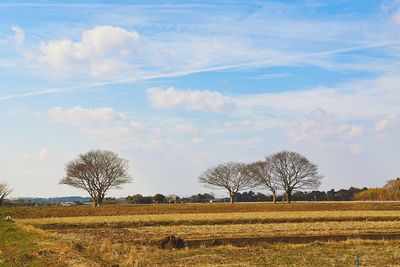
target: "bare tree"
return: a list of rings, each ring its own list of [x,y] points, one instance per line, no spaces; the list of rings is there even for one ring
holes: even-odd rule
[[[224,188],[228,191],[231,203],[234,203],[236,194],[240,191],[249,189],[254,187],[252,180],[247,171],[246,165],[242,163],[228,162],[219,165],[213,168],[208,169],[204,172],[203,172],[199,178],[199,182],[210,188]]]
[[[128,161],[122,158],[117,154],[113,152],[105,150],[93,150],[84,154],[80,154],[78,158],[66,164],[66,175],[60,182],[60,184],[66,184],[87,191],[93,200],[93,206],[97,207],[101,205],[109,189],[116,188],[120,188],[120,185],[131,182],[131,178],[128,172]]]
[[[257,161],[257,162],[250,164],[247,166],[249,174],[253,180],[255,186],[260,186],[264,188],[265,188],[271,192],[273,200],[273,203],[276,203],[277,190],[279,189],[278,183],[269,166],[269,162],[267,161]]]
[[[268,167],[271,173],[278,185],[286,194],[289,203],[290,203],[293,191],[300,189],[315,189],[319,187],[322,176],[318,174],[318,166],[310,161],[305,157],[297,152],[282,151],[269,156],[266,160],[268,163]]]
[[[384,187],[386,198],[390,200],[399,200],[400,198],[400,178],[396,178],[398,179],[389,180]]]
[[[12,192],[12,190],[8,185],[8,184],[4,182],[0,182],[0,206],[2,206],[5,198]]]

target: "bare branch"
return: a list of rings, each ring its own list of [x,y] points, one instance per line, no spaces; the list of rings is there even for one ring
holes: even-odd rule
[[[277,192],[280,188],[276,179],[276,178],[271,171],[271,169],[268,161],[257,161],[257,162],[247,165],[248,172],[252,179],[255,186],[257,186],[265,188],[271,192],[272,194],[273,202],[276,203],[276,198]]]
[[[199,178],[199,182],[205,184],[206,187],[213,188],[225,188],[229,193],[230,198],[232,203],[234,202],[234,198],[238,192],[249,189],[254,187],[251,177],[249,175],[245,164],[242,163],[228,162],[219,165],[213,168],[208,169],[204,172],[203,172]]]
[[[0,182],[0,205],[1,207],[3,203],[5,198],[12,192],[12,190],[8,185],[8,184],[4,182]]]
[[[66,175],[60,182],[60,184],[64,184],[85,190],[92,198],[95,206],[101,205],[104,198],[109,189],[118,188],[123,184],[131,182],[131,178],[128,172],[128,161],[120,157],[114,152],[103,150],[93,150],[79,156],[78,158],[66,164],[65,171],[66,169]]]
[[[282,151],[266,158],[266,160],[270,174],[279,187],[284,190],[290,203],[292,192],[299,189],[314,189],[318,188],[321,182],[322,176],[318,174],[318,166],[310,161],[302,155],[296,152]]]

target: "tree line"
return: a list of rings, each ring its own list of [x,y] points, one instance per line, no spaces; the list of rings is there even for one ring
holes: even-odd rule
[[[189,196],[167,195],[159,193],[152,196],[144,196],[140,194],[134,194],[123,198],[105,197],[103,204],[161,204],[184,203],[198,203],[221,202],[228,202],[231,200],[227,197],[223,198],[218,198],[212,193],[200,193]],[[356,197],[358,193],[373,189],[363,188],[349,187],[351,188],[336,190],[332,189],[328,191],[320,191],[316,190],[310,191],[297,191],[293,193],[292,198],[293,201],[344,201],[361,200]],[[58,197],[56,198],[20,198],[6,201],[5,203],[11,205],[21,206],[48,205],[52,206],[67,203],[78,205],[84,204],[93,200],[89,197]],[[239,192],[236,196],[236,202],[269,202],[273,201],[272,195],[250,190],[249,191]],[[285,194],[276,194],[276,201],[281,202],[286,201]],[[367,200],[383,200],[381,199],[364,199]]]
[[[275,202],[285,200],[289,203],[293,200],[298,201],[328,201],[332,200],[343,201],[355,199],[360,200],[400,200],[400,180],[391,180],[384,188],[362,189],[355,188],[326,191],[317,191],[323,176],[318,173],[318,166],[299,153],[290,151],[280,151],[256,162],[250,163],[227,162],[208,169],[201,173],[198,179],[200,183],[209,188],[216,189],[225,189],[231,203],[238,201],[270,201]],[[105,150],[92,150],[79,156],[65,165],[65,177],[60,180],[60,184],[72,186],[86,191],[91,198],[95,207],[102,205],[110,189],[120,188],[124,184],[132,181],[128,168],[128,161],[111,151]],[[150,197],[137,194],[126,198],[126,202],[143,204],[150,203],[204,202],[209,202],[215,200],[214,194],[202,194],[194,195],[188,198],[180,198],[175,195],[167,197],[161,194]],[[12,191],[4,181],[0,186],[0,205],[2,205],[5,199]],[[267,194],[253,192],[253,190],[265,190]]]
[[[231,198],[216,198],[214,194],[210,193],[200,193],[187,197],[180,197],[176,195],[171,195],[165,196],[161,194],[157,194],[153,196],[143,196],[139,194],[132,195],[125,198],[125,203],[136,204],[150,204],[155,203],[159,204],[166,203],[197,203],[220,202],[229,202]],[[320,191],[316,190],[310,191],[297,191],[292,194],[292,201],[353,201],[358,192],[359,193],[370,189],[364,188],[349,187],[351,188],[337,190],[333,189],[326,191]],[[248,190],[250,191],[238,192],[235,198],[237,202],[271,202],[274,200],[272,195],[254,191],[252,190]],[[286,200],[286,195],[284,193],[275,195],[275,202],[282,202]]]

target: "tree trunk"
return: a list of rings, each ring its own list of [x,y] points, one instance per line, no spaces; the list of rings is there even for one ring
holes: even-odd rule
[[[287,197],[289,205],[291,202],[292,193],[291,190],[288,190],[287,193]]]
[[[272,193],[272,199],[274,204],[276,204],[276,193],[274,190]]]
[[[97,196],[93,198],[93,207],[100,207],[102,203],[102,201],[100,197]]]
[[[0,198],[0,206],[3,206],[3,203],[4,199],[2,198]]]
[[[97,200],[97,207],[98,207],[102,206],[104,199],[104,194],[100,194]]]
[[[230,193],[230,204],[233,204],[235,201],[235,194],[234,193]]]

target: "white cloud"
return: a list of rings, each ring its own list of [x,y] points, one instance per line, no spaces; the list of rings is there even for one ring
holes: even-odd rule
[[[362,146],[359,144],[349,144],[348,146],[350,150],[353,155],[359,155],[362,151]]]
[[[54,107],[49,109],[47,113],[54,120],[58,122],[69,124],[75,126],[80,126],[90,124],[95,124],[104,123],[108,122],[112,120],[118,120],[123,118],[125,114],[116,112],[111,108],[85,109],[78,106],[69,109],[64,109],[60,107]]]
[[[23,45],[25,40],[25,33],[21,28],[17,26],[12,26],[11,29],[13,31],[13,35],[10,35],[6,37],[6,38],[2,40],[0,38],[0,44],[4,44],[8,45],[19,46]]]
[[[93,109],[87,109],[79,107],[74,107],[69,109],[65,109],[60,107],[52,107],[47,112],[48,116],[54,121],[75,127],[83,134],[89,137],[94,141],[98,141],[102,143],[106,143],[120,149],[158,148],[163,148],[172,144],[171,140],[166,137],[162,129],[158,125],[154,125],[150,122],[132,120],[127,114],[118,112],[111,108],[105,107]]]
[[[103,107],[94,109],[86,109],[78,106],[68,109],[64,109],[60,107],[54,107],[49,109],[47,113],[54,121],[68,125],[73,126],[86,135],[92,138],[115,138],[125,136],[130,136],[138,130],[139,130],[141,126],[139,122],[128,119],[130,118],[125,118],[125,114],[115,111],[111,108],[107,107]]]
[[[307,90],[302,90],[273,93],[267,93],[236,95],[228,95],[216,91],[200,90],[180,90],[173,88],[152,88],[147,91],[148,100],[153,107],[161,109],[164,108],[179,108],[187,110],[193,110],[211,112],[218,112],[234,114],[254,114],[265,113],[283,116],[285,117],[306,115],[316,110],[323,110],[341,120],[364,120],[374,118],[399,111],[398,100],[400,96],[399,83],[400,85],[400,75],[394,74],[373,80],[357,81],[351,83],[339,85],[335,88],[311,88]],[[353,131],[360,131],[355,128]]]
[[[349,140],[347,139],[352,139],[361,136],[364,132],[363,128],[361,125],[353,124],[340,124],[337,129],[337,133],[344,139]]]
[[[171,130],[174,132],[179,133],[194,133],[198,131],[198,129],[191,124],[189,123],[176,123],[172,128]]]
[[[44,161],[47,157],[49,152],[47,148],[42,148],[39,152],[37,159],[40,162]]]
[[[128,31],[120,27],[106,26],[97,26],[83,33],[78,43],[67,39],[50,41],[41,44],[40,49],[43,55],[38,58],[39,62],[46,63],[50,65],[58,71],[74,72],[82,70],[88,71],[95,76],[112,73],[120,70],[130,65],[130,60],[134,54],[140,37],[138,33],[134,31]]]
[[[349,140],[354,138],[359,137],[363,134],[363,129],[362,125],[341,122],[332,115],[327,113],[322,110],[317,110],[308,115],[309,116],[299,118],[297,122],[291,123],[290,120],[286,127],[287,132],[289,137],[296,141],[300,141],[309,140],[313,141],[320,140]]]
[[[14,34],[13,40],[15,41],[17,45],[23,45],[25,40],[25,34],[23,30],[20,27],[14,26],[11,29],[13,30]]]
[[[399,117],[393,114],[385,116],[383,119],[382,119],[378,121],[375,125],[375,130],[379,132],[381,132],[400,122],[400,121]]]
[[[194,138],[190,141],[191,143],[192,144],[197,145],[203,143],[203,139],[199,138],[200,137],[196,137]]]
[[[170,87],[165,89],[161,88],[152,88],[147,90],[147,95],[150,103],[153,107],[158,108],[182,108],[188,110],[201,111],[224,112],[228,111],[233,108],[234,104],[231,97],[215,91],[199,90],[178,90],[172,87]]]
[[[49,152],[47,148],[44,147],[40,149],[36,156],[32,155],[28,152],[24,152],[17,157],[23,161],[39,162],[43,162],[48,156]],[[32,153],[35,154],[37,153]]]

